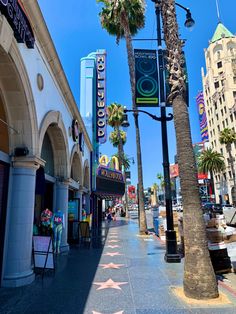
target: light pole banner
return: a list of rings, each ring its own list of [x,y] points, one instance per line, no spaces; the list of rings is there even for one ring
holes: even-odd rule
[[[135,64],[135,78],[136,82],[135,87],[135,98],[137,107],[157,107],[159,103],[158,79],[157,62],[157,57],[156,50],[136,49],[134,50]]]
[[[196,98],[196,99],[198,110],[199,115],[200,129],[202,141],[204,142],[209,140],[208,135],[208,127],[206,114],[205,107],[203,92],[201,92],[203,91],[199,92]]]

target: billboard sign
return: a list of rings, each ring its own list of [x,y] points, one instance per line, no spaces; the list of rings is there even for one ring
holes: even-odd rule
[[[156,50],[136,49],[134,50],[135,64],[135,82],[136,80],[135,89],[135,99],[137,107],[157,107],[159,103],[158,75],[157,66],[157,59]]]
[[[203,142],[209,140],[208,133],[208,127],[206,114],[205,107],[203,92],[201,92],[203,91],[199,92],[196,98],[197,105],[198,109],[199,117],[200,127],[201,137]]]

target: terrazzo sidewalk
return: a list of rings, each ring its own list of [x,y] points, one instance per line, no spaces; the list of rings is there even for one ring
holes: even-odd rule
[[[196,313],[223,314],[236,313],[236,298],[233,293],[221,286],[220,291],[227,295],[231,303],[226,305],[213,306],[207,305],[202,306],[196,305],[189,305],[173,294],[173,287],[182,286],[183,270],[183,263],[171,264],[164,262],[165,246],[154,236],[139,237],[138,232],[138,226],[136,221],[121,219],[110,223],[103,241],[94,247],[89,248],[72,248],[68,255],[62,255],[57,258],[57,268],[55,276],[48,274],[43,279],[39,276],[31,286],[12,289],[0,288],[0,313],[49,313],[108,314],[175,314]]]

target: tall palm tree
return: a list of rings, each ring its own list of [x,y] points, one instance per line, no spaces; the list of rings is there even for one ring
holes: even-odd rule
[[[232,155],[232,144],[236,142],[236,133],[233,129],[225,128],[220,134],[219,140],[221,144],[225,144],[226,145],[226,149],[229,155],[229,161],[233,178],[233,184],[234,186],[232,190],[232,201],[234,205],[236,202],[236,190],[235,171],[235,167],[234,163],[235,161]]]
[[[135,35],[140,29],[144,27],[145,21],[145,0],[98,0],[96,1],[105,4],[100,13],[101,24],[103,28],[105,28],[109,34],[117,36],[116,37],[117,44],[121,38],[125,38],[128,60],[132,99],[132,109],[135,110],[137,109],[135,101],[135,80],[134,59],[134,55],[131,36]],[[144,208],[144,193],[143,182],[142,161],[141,154],[140,135],[139,128],[138,113],[134,111],[134,116],[136,136],[137,158],[139,189],[139,208],[140,234],[144,234],[147,229],[146,215]]]
[[[225,165],[224,158],[221,154],[215,151],[214,151],[210,148],[205,150],[200,154],[200,155],[197,162],[199,170],[204,173],[210,173],[211,183],[212,190],[212,194],[215,194],[214,183],[214,178],[213,173],[216,172],[220,172],[224,170],[225,169]]]
[[[160,0],[159,4],[161,8],[163,27],[167,53],[167,62],[169,73],[170,94],[167,101],[172,103],[176,136],[177,150],[181,189],[183,200],[183,219],[185,250],[184,279],[184,292],[187,297],[198,299],[216,298],[219,294],[216,280],[209,253],[205,224],[202,213],[197,176],[197,169],[193,150],[190,127],[189,115],[186,100],[186,92],[185,75],[183,69],[182,42],[179,37],[178,30],[179,29],[176,18],[175,4],[175,0]]]
[[[115,102],[113,103],[107,107],[108,121],[108,125],[109,125],[114,128],[114,130],[111,134],[110,136],[110,140],[113,144],[114,146],[118,146],[118,151],[119,167],[121,171],[122,169],[122,165],[121,160],[122,156],[124,153],[123,149],[123,145],[126,141],[126,134],[125,132],[120,130],[123,121],[124,107],[120,104],[119,104]]]
[[[160,186],[161,191],[163,195],[163,201],[165,204],[165,186],[164,177],[161,173],[157,173],[157,178],[160,182],[159,186]]]
[[[159,189],[159,185],[157,183],[153,183],[152,187],[151,188],[153,193],[151,201],[151,205],[154,206],[158,206],[157,192]]]

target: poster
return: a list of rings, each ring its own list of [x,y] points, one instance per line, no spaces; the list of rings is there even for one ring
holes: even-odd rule
[[[42,268],[53,269],[55,268],[54,263],[53,249],[52,245],[52,241],[51,237],[47,236],[33,236],[33,250],[34,264],[35,268]]]

